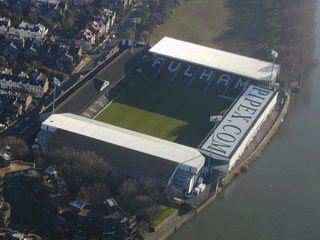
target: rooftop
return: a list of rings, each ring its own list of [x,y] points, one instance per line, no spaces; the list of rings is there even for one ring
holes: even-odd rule
[[[6,228],[4,228],[0,230],[0,239],[7,239],[24,240],[40,240],[41,238],[41,237],[35,234],[30,233],[26,234],[13,230]]]
[[[108,143],[119,146],[139,152],[146,153],[146,154],[169,160],[176,163],[183,163],[189,166],[198,168],[205,159],[197,149],[189,147],[157,138],[129,130],[93,120],[69,113],[57,114],[52,115],[42,123],[42,129],[46,130],[47,126],[55,129],[59,129],[74,133]]]
[[[45,80],[37,79],[30,78],[22,76],[16,76],[8,74],[0,73],[0,80],[10,81],[15,82],[20,82],[24,84],[27,84],[35,86],[44,86],[45,82],[46,82]]]
[[[104,218],[109,219],[107,218],[117,219],[121,217],[121,213],[117,211],[115,211],[110,213],[106,212],[103,208],[98,209],[89,207],[86,207],[80,210],[78,214],[79,214],[79,216],[85,217],[100,218]]]
[[[232,53],[203,46],[167,37],[165,37],[152,47],[149,51],[156,54],[200,65],[219,70],[239,75],[261,81],[269,81],[270,79],[272,68],[272,63]],[[274,64],[273,74],[274,78],[280,70],[280,65]]]
[[[28,30],[33,32],[44,31],[45,29],[45,27],[41,24],[33,24],[23,21],[19,24],[19,28],[28,31]]]
[[[3,177],[7,174],[9,173],[21,171],[31,169],[35,168],[34,167],[33,163],[16,162],[12,162],[11,161],[10,166],[0,168],[0,176]]]
[[[259,87],[251,84],[247,89],[234,103],[225,114],[222,120],[218,123],[217,127],[214,128],[200,145],[198,150],[209,156],[221,156],[230,160],[234,152],[242,142],[266,108],[277,92],[271,90]]]

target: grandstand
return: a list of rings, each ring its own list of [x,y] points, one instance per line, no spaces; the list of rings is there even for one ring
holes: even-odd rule
[[[72,148],[95,151],[98,154],[105,157],[108,162],[116,169],[126,175],[141,178],[152,178],[162,185],[171,185],[183,192],[190,193],[193,189],[205,163],[205,159],[197,149],[185,146],[125,129],[72,114],[54,114],[42,123],[41,130],[38,136],[39,143],[46,144],[52,148],[72,147]]]
[[[152,78],[164,82],[168,82],[179,85],[214,94],[227,99],[233,100],[237,98],[250,84],[254,84],[262,86],[269,86],[270,81],[275,82],[280,70],[280,66],[276,64],[272,67],[272,63],[231,53],[206,47],[166,37],[148,51],[154,55],[152,59],[149,63],[144,63],[140,68]],[[271,70],[273,74],[271,78]]]
[[[202,66],[206,68],[219,70],[224,73],[234,74],[238,76],[255,80],[259,82],[269,84],[272,68],[272,63],[224,51],[206,47],[191,43],[166,37],[165,37],[148,51],[154,54],[160,56],[180,61],[185,61],[189,63]],[[273,78],[276,78],[280,70],[280,65],[275,64],[273,68]],[[158,61],[156,59],[153,65]]]
[[[277,91],[275,91],[253,85],[250,85],[244,93],[237,99],[229,109],[222,120],[209,134],[200,145],[199,149],[204,155],[213,160],[214,160],[215,164],[214,168],[223,172],[230,172],[236,164],[245,150],[259,130],[262,124],[267,118],[275,106],[277,101]]]

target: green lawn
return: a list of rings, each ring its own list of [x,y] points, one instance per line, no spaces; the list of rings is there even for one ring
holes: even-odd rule
[[[140,76],[120,97],[100,114],[96,119],[105,122],[122,127],[143,133],[168,140],[195,147],[197,147],[212,127],[209,122],[209,116],[217,113],[229,106],[231,102],[209,94],[184,87],[177,86],[169,83],[162,83],[156,80],[148,80]]]
[[[183,2],[174,12],[174,13],[164,24],[159,26],[152,34],[151,41],[153,44],[159,41],[162,37],[167,36],[208,46],[216,47],[220,45],[213,40],[218,36],[226,29],[227,22],[229,18],[229,10],[226,6],[227,0],[189,0]]]
[[[177,212],[177,209],[168,207],[163,205],[158,205],[157,208],[156,212],[158,212],[153,218],[152,220],[151,227],[155,228],[159,226],[161,223],[167,219],[172,215]]]

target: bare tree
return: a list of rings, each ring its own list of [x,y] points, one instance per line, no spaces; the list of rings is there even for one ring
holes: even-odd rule
[[[25,142],[21,139],[14,137],[9,136],[1,140],[0,141],[0,146],[1,150],[3,150],[7,148],[7,151],[10,152],[12,160],[13,159],[20,160],[20,159],[23,160],[27,158],[27,157],[30,153],[29,149]]]

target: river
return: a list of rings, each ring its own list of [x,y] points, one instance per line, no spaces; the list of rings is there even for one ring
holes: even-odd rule
[[[254,162],[247,173],[243,174],[226,189],[210,206],[188,223],[170,239],[175,240],[197,239],[202,240],[232,240],[236,239],[247,240],[307,240],[320,239],[320,227],[319,223],[320,215],[320,82],[320,64],[315,69],[309,79],[305,79],[302,90],[292,101],[289,113],[277,134],[258,160]],[[318,1],[316,38],[317,46],[315,52],[316,59],[320,63],[320,1]]]

